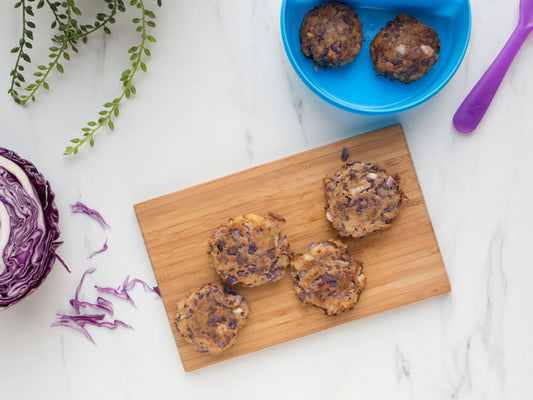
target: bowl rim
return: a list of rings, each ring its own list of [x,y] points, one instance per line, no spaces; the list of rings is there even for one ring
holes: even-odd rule
[[[288,59],[293,68],[302,81],[317,95],[331,104],[346,111],[366,115],[387,115],[399,113],[415,107],[425,102],[434,96],[444,88],[455,74],[463,61],[470,42],[472,20],[472,16],[470,0],[462,0],[466,3],[467,21],[466,34],[463,46],[460,50],[460,55],[455,61],[450,72],[431,89],[422,96],[411,102],[399,106],[389,105],[383,108],[372,106],[357,106],[332,95],[327,92],[322,88],[307,78],[300,66],[296,61],[292,49],[289,45],[289,41],[287,33],[287,25],[285,19],[288,0],[282,0],[280,19],[281,35],[284,48]]]

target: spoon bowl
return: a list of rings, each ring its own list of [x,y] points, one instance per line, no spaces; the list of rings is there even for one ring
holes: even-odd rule
[[[489,106],[507,71],[521,46],[533,28],[533,0],[521,0],[519,7],[519,21],[517,26],[501,51],[494,61],[468,95],[458,109],[453,118],[453,123],[456,129],[462,133],[470,133],[477,127]]]
[[[529,31],[533,30],[533,0],[521,0],[519,10],[519,24],[523,24],[524,28],[529,30]]]

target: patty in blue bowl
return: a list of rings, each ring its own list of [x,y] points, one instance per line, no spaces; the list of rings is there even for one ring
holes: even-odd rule
[[[388,22],[386,26],[375,36],[370,45],[371,58],[374,64],[374,68],[377,73],[385,77],[408,84],[425,76],[432,68],[439,58],[440,42],[438,35],[434,29],[409,15],[401,13],[393,20]]]
[[[361,49],[363,36],[362,25],[356,12],[349,6],[341,2],[332,1],[322,3],[307,13],[304,17],[300,30],[301,51],[308,58],[312,59],[315,65],[326,69],[343,66],[354,60]]]

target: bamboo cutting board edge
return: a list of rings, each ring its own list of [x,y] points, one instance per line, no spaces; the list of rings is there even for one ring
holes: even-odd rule
[[[175,337],[185,371],[189,371],[235,357],[256,350],[274,345],[362,318],[444,293],[451,291],[449,282],[427,210],[401,126],[395,125],[384,128],[290,156],[210,181],[135,204],[134,207],[153,268],[161,290],[171,328]],[[159,233],[168,231],[169,226],[176,228],[176,224],[169,218],[168,214],[175,216],[173,212],[177,206],[176,199],[185,200],[189,199],[191,203],[210,193],[216,193],[225,187],[228,182],[240,179],[246,181],[254,177],[254,173],[264,171],[290,170],[291,162],[297,160],[302,168],[308,168],[312,172],[316,165],[305,166],[305,156],[309,155],[313,157],[311,161],[327,162],[331,163],[332,153],[341,165],[340,156],[340,150],[343,144],[349,145],[352,156],[360,155],[364,153],[377,154],[376,162],[383,161],[404,171],[405,175],[411,175],[408,184],[410,188],[408,195],[416,193],[414,204],[409,210],[417,211],[418,217],[427,230],[420,233],[426,240],[429,236],[432,251],[425,255],[423,260],[430,261],[436,275],[431,277],[428,283],[430,290],[424,287],[420,294],[413,294],[407,289],[399,303],[391,305],[383,305],[377,310],[371,308],[361,313],[357,311],[361,301],[349,316],[330,320],[325,324],[321,322],[309,329],[302,329],[284,337],[268,338],[268,342],[261,345],[248,343],[246,350],[239,351],[240,340],[231,348],[219,355],[205,357],[205,355],[198,356],[190,352],[190,345],[186,344],[173,327],[172,321],[175,311],[173,303],[177,295],[168,288],[173,286],[173,277],[170,284],[164,279],[161,264],[160,250],[153,246]],[[394,147],[391,152],[381,152],[371,147],[375,145],[384,146],[389,139],[394,142]],[[160,223],[164,220],[166,227],[158,232],[151,227],[149,221]],[[311,313],[310,321],[317,318],[316,310],[302,309],[302,313],[307,316]],[[393,232],[395,227],[393,222],[393,228],[373,235],[375,239],[380,236],[390,236],[387,232]],[[181,267],[170,264],[164,268],[172,270]],[[369,287],[363,293],[377,293]],[[165,237],[160,245],[164,246],[169,239]],[[170,302],[164,300],[174,295],[174,300]],[[375,276],[387,276],[386,270],[380,275]],[[195,205],[187,204],[187,210]],[[404,210],[400,216],[410,213]],[[256,303],[252,301],[251,305],[253,310]],[[250,317],[249,326],[254,322]],[[208,218],[216,217],[216,212]],[[396,230],[400,232],[400,224]],[[291,298],[283,298],[284,302]],[[306,214],[300,212],[300,217]],[[288,235],[292,245],[291,235]],[[255,292],[250,292],[253,298]],[[352,249],[353,243],[348,246]],[[397,288],[393,289],[397,291],[402,292]],[[373,239],[369,243],[377,241]],[[193,271],[195,275],[199,271]],[[211,227],[216,228],[217,224]],[[365,242],[366,238],[360,241]],[[290,290],[284,287],[285,291]],[[277,179],[271,177],[267,179]],[[364,306],[360,306],[361,311]]]

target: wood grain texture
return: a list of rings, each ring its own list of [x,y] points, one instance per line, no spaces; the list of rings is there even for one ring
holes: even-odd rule
[[[401,126],[394,125],[295,155],[137,204],[135,210],[185,370],[189,371],[404,305],[450,291],[450,286]],[[368,285],[355,308],[336,317],[328,317],[315,307],[303,307],[295,296],[290,275],[286,274],[282,280],[259,287],[239,290],[249,304],[251,311],[247,326],[240,331],[237,343],[225,352],[215,356],[196,352],[175,330],[173,320],[177,301],[189,292],[205,283],[219,280],[208,263],[207,244],[210,236],[217,226],[234,216],[251,212],[266,216],[271,212],[281,215],[287,220],[279,225],[289,239],[292,252],[304,252],[312,241],[338,237],[325,216],[323,178],[327,172],[341,165],[341,153],[344,146],[349,150],[351,160],[376,163],[393,175],[398,174],[401,178],[400,184],[408,198],[399,216],[389,229],[358,240],[345,240],[351,254],[363,262]]]

